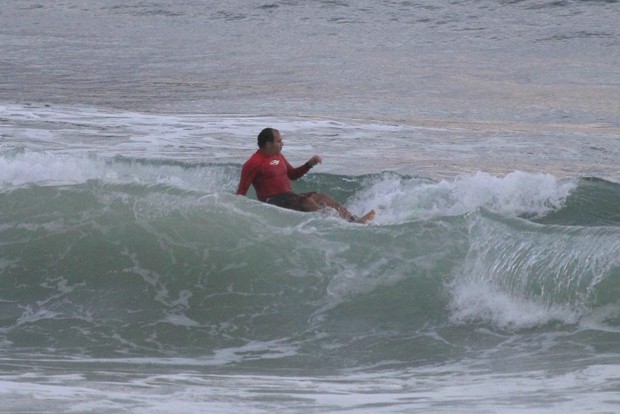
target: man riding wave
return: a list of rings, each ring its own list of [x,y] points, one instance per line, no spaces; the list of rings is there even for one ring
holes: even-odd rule
[[[317,211],[327,207],[335,209],[342,218],[352,222],[364,223],[373,219],[375,215],[374,210],[359,218],[350,213],[345,207],[326,195],[318,192],[297,193],[293,191],[291,180],[296,180],[306,174],[313,167],[322,161],[321,156],[315,155],[304,164],[296,168],[292,167],[281,152],[283,145],[281,134],[277,129],[265,128],[259,134],[257,140],[259,149],[247,160],[242,169],[239,185],[236,193],[240,195],[246,195],[251,184],[255,188],[258,200],[284,208],[307,212]]]

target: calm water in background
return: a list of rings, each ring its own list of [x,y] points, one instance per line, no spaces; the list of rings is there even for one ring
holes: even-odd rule
[[[0,399],[6,412],[332,412],[340,410],[359,412],[614,412],[619,409],[620,197],[620,4],[615,1],[227,1],[11,1],[0,6]],[[233,195],[242,162],[255,150],[255,135],[266,125],[283,131],[286,157],[295,165],[318,152],[326,161],[297,186],[332,193],[358,214],[374,206],[379,214],[374,224],[358,228],[329,217],[284,212]]]
[[[335,120],[367,119],[390,125],[457,129],[445,134],[381,134],[382,138],[398,138],[397,148],[407,144],[407,151],[385,154],[390,165],[378,166],[378,171],[397,165],[428,177],[480,170],[503,173],[515,170],[551,171],[561,175],[590,176],[617,179],[618,114],[620,110],[618,4],[612,1],[331,2],[189,2],[65,1],[51,2],[15,1],[2,5],[2,62],[0,77],[0,95],[5,103],[71,105],[152,113],[262,115],[284,119],[295,117]],[[379,150],[391,144],[375,145],[376,133],[371,141],[353,142],[350,148]],[[264,123],[260,120],[242,135],[251,138]],[[237,163],[248,154],[234,154]],[[290,136],[307,140],[308,136]]]

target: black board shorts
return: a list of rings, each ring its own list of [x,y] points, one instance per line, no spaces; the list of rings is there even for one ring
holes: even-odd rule
[[[317,193],[313,192],[301,193],[287,192],[270,197],[266,199],[267,203],[280,207],[288,209],[300,211],[304,211],[302,204],[304,200]]]

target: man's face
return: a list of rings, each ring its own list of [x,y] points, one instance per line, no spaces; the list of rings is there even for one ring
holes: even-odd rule
[[[280,132],[276,130],[275,132],[274,130],[274,137],[273,142],[267,142],[266,144],[266,148],[268,152],[272,155],[276,155],[280,153],[282,149],[283,145],[282,137],[281,136]]]

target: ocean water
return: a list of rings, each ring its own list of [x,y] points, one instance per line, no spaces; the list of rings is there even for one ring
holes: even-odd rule
[[[620,5],[617,1],[317,1],[265,1],[11,0],[0,6],[0,413],[418,413],[614,413],[620,410]],[[325,161],[296,183],[295,190],[327,192],[357,214],[376,208],[377,218],[368,225],[347,224],[330,211],[307,213],[288,211],[234,195],[243,162],[255,151],[257,133],[267,125],[281,129],[286,157],[296,166],[318,153]]]

